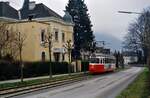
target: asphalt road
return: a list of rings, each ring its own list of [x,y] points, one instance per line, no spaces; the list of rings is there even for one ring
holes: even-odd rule
[[[137,67],[133,67],[129,69],[124,71],[119,72],[112,74],[110,74],[98,77],[91,80],[82,81],[82,82],[75,83],[71,85],[64,86],[51,89],[43,91],[39,91],[35,93],[24,95],[16,97],[17,98],[115,98],[116,96],[117,95],[132,82],[143,69],[144,68]]]

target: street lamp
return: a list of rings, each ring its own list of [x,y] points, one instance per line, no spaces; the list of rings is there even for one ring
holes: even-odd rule
[[[118,11],[118,13],[131,14],[141,14],[143,13],[137,12],[125,11]]]

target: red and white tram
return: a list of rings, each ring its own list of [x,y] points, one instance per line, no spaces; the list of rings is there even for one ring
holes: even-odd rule
[[[101,73],[110,71],[114,71],[116,67],[115,66],[115,57],[111,55],[101,54],[97,54],[95,55],[90,57],[89,70],[90,73]]]

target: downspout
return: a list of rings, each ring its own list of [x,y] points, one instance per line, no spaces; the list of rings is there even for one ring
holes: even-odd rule
[[[21,20],[21,14],[19,9],[18,12],[19,20]]]

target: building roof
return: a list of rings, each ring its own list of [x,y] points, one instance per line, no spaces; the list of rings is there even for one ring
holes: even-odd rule
[[[18,12],[18,11],[9,5],[9,2],[0,2],[0,17],[5,17],[15,19],[19,19]]]
[[[24,2],[23,6],[19,11],[9,5],[9,2],[0,2],[0,18],[3,17],[7,19],[9,18],[11,19],[20,20],[29,19],[42,18],[40,19],[52,17],[65,21],[67,23],[73,23],[71,15],[70,16],[67,12],[64,16],[64,17],[61,16],[54,11],[52,10],[42,3],[36,4],[35,1],[30,2],[29,0],[24,0]]]
[[[38,4],[36,4],[34,9],[30,10],[29,11],[29,6],[28,8],[26,7],[25,7],[20,10],[21,14],[21,19],[29,19],[27,18],[31,15],[35,16],[32,18],[40,18],[49,17],[53,17],[57,18],[62,19],[62,17],[52,10],[46,6],[42,3]]]
[[[65,15],[63,17],[64,21],[71,23],[73,23],[73,21],[72,16],[68,13],[70,12],[65,11]]]

